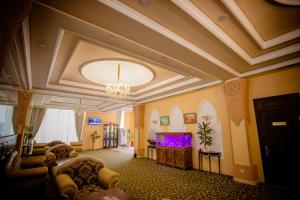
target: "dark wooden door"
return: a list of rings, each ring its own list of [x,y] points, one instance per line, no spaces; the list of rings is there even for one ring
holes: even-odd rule
[[[266,183],[286,186],[291,187],[296,187],[298,180],[297,179],[299,171],[297,162],[299,162],[300,144],[299,140],[300,128],[300,106],[299,93],[286,95],[277,96],[258,99],[254,99],[254,103],[259,139],[265,179]]]

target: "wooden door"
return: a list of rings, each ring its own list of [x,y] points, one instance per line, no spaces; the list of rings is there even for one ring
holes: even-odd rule
[[[261,152],[264,174],[266,183],[268,183],[290,187],[295,187],[298,181],[297,179],[299,171],[297,162],[299,158],[299,150],[300,144],[299,140],[300,128],[300,106],[299,93],[258,99],[254,99],[254,104]]]

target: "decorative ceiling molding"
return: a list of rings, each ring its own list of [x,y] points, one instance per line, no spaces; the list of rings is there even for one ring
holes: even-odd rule
[[[298,0],[273,0],[275,1],[282,4],[293,6],[299,6],[300,5],[300,1]]]
[[[187,92],[188,92],[199,89],[215,85],[219,84],[223,82],[222,80],[218,80],[214,81],[207,83],[196,86],[182,90],[168,94],[157,97],[150,99],[145,100],[138,103],[145,103],[161,99],[175,95],[181,94]]]
[[[54,49],[52,57],[50,66],[47,79],[45,87],[47,87],[49,83],[51,76],[56,60],[61,44],[64,34],[65,30],[61,28],[58,31],[58,33]]]
[[[257,31],[254,26],[247,17],[234,0],[221,0],[223,3],[230,11],[240,23],[247,31],[262,49],[264,49],[281,44],[290,40],[300,37],[300,29],[297,29],[279,36],[273,38],[265,41]]]
[[[286,61],[278,63],[271,65],[261,68],[253,70],[248,72],[242,73],[240,77],[245,77],[256,74],[272,70],[280,68],[294,64],[299,63],[300,63],[300,58],[297,58],[293,59]]]
[[[178,88],[184,86],[194,83],[201,81],[201,79],[197,78],[191,78],[193,79],[186,80],[169,86],[156,90],[153,91],[136,97],[135,100],[138,100],[143,99],[147,97],[152,96],[156,94],[162,93],[170,90]]]
[[[299,51],[300,49],[300,44],[297,44],[287,47],[271,52],[256,57],[252,57],[242,48],[224,31],[208,17],[198,8],[189,0],[184,1],[180,0],[170,0],[188,14],[203,26],[214,35],[218,38],[226,45],[236,53],[247,62],[251,65],[257,64],[282,56]],[[298,32],[298,36],[294,33],[293,34],[298,37],[300,36],[300,28]],[[235,1],[231,0],[230,0],[231,3]],[[262,43],[264,41],[260,38]]]
[[[183,46],[197,54],[203,57],[213,63],[217,65],[221,68],[236,76],[239,76],[239,72],[238,72],[207,52],[197,46],[173,32],[151,19],[145,16],[133,9],[122,3],[117,0],[97,0],[99,1],[115,10],[122,13],[127,16],[141,23],[151,29],[161,34],[170,39]]]
[[[131,95],[137,95],[144,92],[154,89],[161,86],[165,85],[169,83],[171,83],[184,78],[186,76],[181,75],[177,75],[175,76],[160,82],[156,83],[144,88],[139,90],[135,92],[132,92]]]
[[[31,64],[31,60],[30,43],[30,38],[29,23],[29,19],[30,18],[26,17],[22,24],[23,39],[25,55],[25,60],[27,80],[28,90],[32,89],[32,77]]]

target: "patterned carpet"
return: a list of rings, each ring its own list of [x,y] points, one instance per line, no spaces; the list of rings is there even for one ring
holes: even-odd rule
[[[293,193],[282,188],[263,184],[258,185],[257,187],[243,184],[232,181],[232,177],[223,175],[214,174],[210,174],[206,172],[201,172],[197,170],[183,170],[162,165],[156,164],[156,161],[138,158],[132,158],[132,155],[109,150],[98,150],[94,151],[88,151],[80,153],[82,155],[92,155],[100,158],[106,161],[106,166],[121,174],[121,183],[119,187],[125,191],[135,199],[138,200],[160,200],[164,198],[172,200],[192,200],[205,199],[203,200],[228,199],[232,200],[235,199],[242,199],[273,200],[278,200],[293,199]],[[47,197],[43,198],[49,200],[60,199],[55,187],[53,180],[49,179],[47,186]]]

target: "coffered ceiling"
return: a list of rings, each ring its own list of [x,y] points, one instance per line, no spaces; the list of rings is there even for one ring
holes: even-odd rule
[[[300,58],[300,7],[281,4],[276,1],[250,0],[121,0],[35,0],[33,4],[32,12],[29,17],[24,23],[12,46],[0,81],[1,88],[9,90],[30,89],[34,92],[34,104],[38,106],[61,107],[76,107],[81,106],[91,110],[110,111],[122,108],[127,109],[132,105],[149,102],[218,84],[230,79],[248,76],[289,66],[299,66]],[[81,67],[90,62],[115,59],[140,64],[150,70],[153,74],[153,78],[143,84],[131,88],[131,94],[123,99],[111,99],[106,93],[104,84],[95,83],[83,76]],[[15,63],[14,58],[22,61],[19,55],[23,55],[23,63]],[[99,73],[99,77],[106,76]]]

